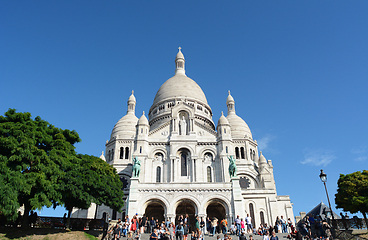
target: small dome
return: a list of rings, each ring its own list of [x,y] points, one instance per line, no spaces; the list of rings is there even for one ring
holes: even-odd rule
[[[183,53],[181,51],[181,47],[179,47],[179,50],[176,56],[176,60],[181,59],[185,60]]]
[[[267,161],[265,157],[263,155],[261,150],[260,152],[259,163],[267,163]]]
[[[128,100],[128,104],[129,102],[133,102],[136,103],[136,99],[134,95],[134,91],[132,89],[132,93]]]
[[[235,103],[234,99],[231,95],[229,90],[228,92],[229,94],[227,98],[226,102],[227,106],[229,103]]]
[[[143,113],[139,120],[138,121],[138,125],[149,125],[148,119],[146,118],[144,110]]]
[[[101,159],[105,161],[106,161],[104,154],[104,151],[103,150],[101,155],[100,158]]]
[[[247,136],[251,138],[252,138],[252,135],[250,129],[246,123],[242,118],[238,116],[233,112],[226,117],[230,125],[232,136],[234,138],[244,138]]]
[[[222,114],[218,121],[218,126],[223,125],[229,125],[229,123],[225,116],[223,115],[223,111]]]
[[[138,120],[138,118],[131,112],[130,112],[127,114],[118,121],[115,125],[112,131],[111,135],[111,139],[115,138],[115,137],[119,136],[119,138],[124,136],[130,138],[134,136],[136,132],[136,127]]]

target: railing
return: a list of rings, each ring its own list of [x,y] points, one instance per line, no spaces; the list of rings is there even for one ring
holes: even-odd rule
[[[364,219],[360,218],[352,218],[350,219],[335,219],[334,226],[336,226],[336,228],[341,230],[346,229],[344,230],[353,229],[367,229],[367,227]]]
[[[107,224],[104,220],[100,219],[93,219],[75,218],[71,218],[70,221],[70,229],[77,230],[97,230],[102,231],[105,227],[106,229]],[[57,217],[46,217],[40,216],[37,221],[35,227],[46,228],[65,228],[65,225],[67,221],[68,220],[63,218]]]

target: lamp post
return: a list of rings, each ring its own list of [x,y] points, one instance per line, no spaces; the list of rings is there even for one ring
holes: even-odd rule
[[[333,225],[335,221],[333,212],[332,210],[330,201],[326,185],[327,180],[327,176],[323,171],[321,168],[321,172],[319,176],[324,185],[327,197],[328,203],[329,203],[329,207],[331,212],[332,220],[333,224],[331,225]]]

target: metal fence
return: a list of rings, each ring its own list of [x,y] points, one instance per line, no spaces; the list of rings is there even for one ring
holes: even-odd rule
[[[70,221],[70,229],[77,230],[95,230],[102,231],[105,227],[106,229],[107,223],[102,219],[95,219],[75,218],[71,218]],[[47,228],[65,228],[65,226],[67,219],[66,219],[59,217],[45,217],[41,216],[39,217],[38,217],[37,221],[34,227]]]
[[[364,219],[360,218],[352,218],[350,219],[335,219],[334,225],[335,225],[337,229],[346,229],[344,230],[353,229],[367,229],[366,223],[365,223]]]

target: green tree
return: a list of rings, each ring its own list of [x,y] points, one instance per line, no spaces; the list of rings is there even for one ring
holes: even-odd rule
[[[123,184],[120,180],[115,168],[99,158],[94,156],[80,154],[69,163],[71,163],[68,167],[65,172],[64,178],[59,180],[62,191],[62,198],[60,204],[63,204],[68,211],[68,216],[67,227],[69,227],[71,212],[74,207],[84,209],[89,208],[92,202],[96,203],[98,205],[104,204],[119,212],[123,206],[123,191],[122,193]]]
[[[28,227],[28,217],[30,210],[40,209],[45,206],[50,207],[55,202],[59,202],[62,196],[58,182],[65,174],[64,170],[68,165],[68,159],[75,155],[73,144],[80,141],[79,135],[74,131],[59,129],[38,117],[33,120],[30,113],[17,113],[15,109],[9,109],[0,119],[0,213],[4,215],[9,219],[15,219],[18,210],[20,206],[24,205],[24,214],[22,227]]]
[[[345,211],[348,211],[352,213],[360,212],[363,214],[367,227],[368,225],[367,215],[368,211],[368,170],[363,170],[362,172],[358,171],[353,173],[344,175],[345,174],[340,174],[340,177],[338,181],[338,185],[337,194],[335,194],[335,203],[337,208],[341,208]]]

